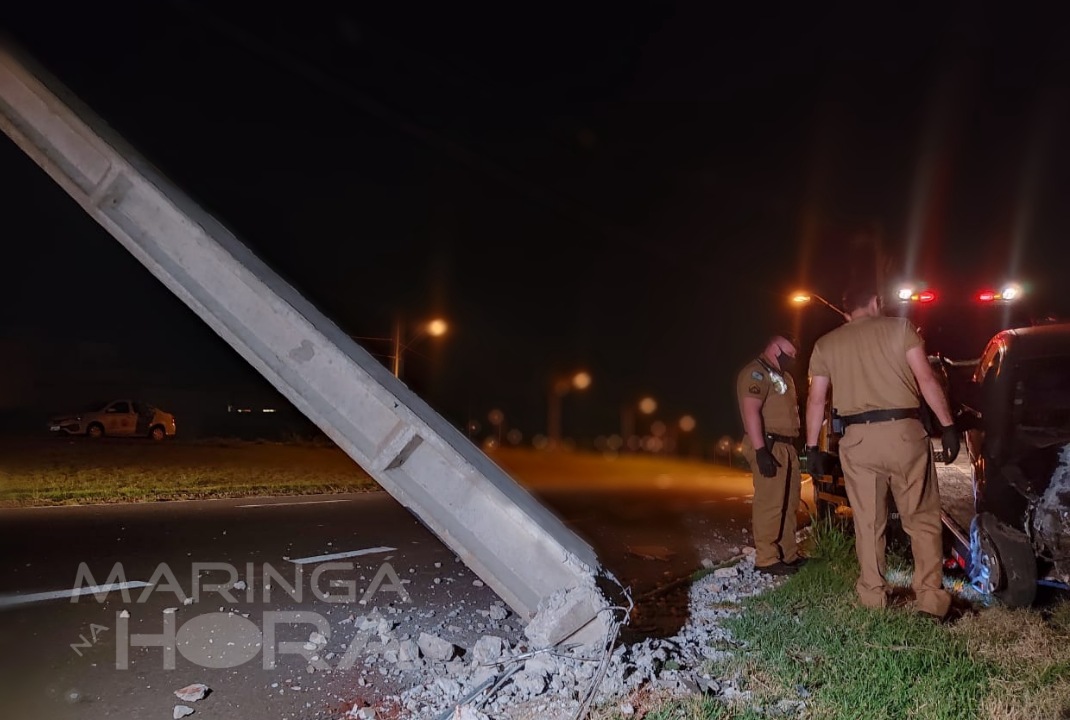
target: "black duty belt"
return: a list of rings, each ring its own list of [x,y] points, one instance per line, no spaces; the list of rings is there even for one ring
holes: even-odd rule
[[[765,433],[765,439],[794,446],[796,439],[794,436],[788,436],[771,433]]]
[[[846,426],[857,424],[863,424],[876,423],[907,419],[920,419],[919,408],[905,408],[903,409],[890,409],[874,410],[847,416],[842,416],[841,419]]]

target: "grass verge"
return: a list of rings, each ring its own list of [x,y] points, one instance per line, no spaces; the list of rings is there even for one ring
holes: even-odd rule
[[[940,720],[1036,720],[1070,718],[1070,606],[1060,605],[1049,611],[986,609],[947,628],[904,610],[871,610],[857,606],[853,586],[858,571],[851,538],[831,526],[819,526],[814,531],[813,561],[776,589],[744,602],[740,615],[726,622],[738,644],[728,658],[709,669],[714,676],[734,678],[751,696],[730,706],[708,696],[650,703],[638,717],[742,720],[781,714],[785,705],[806,698],[806,709],[790,716],[820,719],[863,718],[870,720],[917,718]]]
[[[345,454],[336,448],[232,441],[208,443],[177,443],[106,439],[96,442],[79,439],[67,440],[51,439],[3,446],[0,473],[0,506],[13,507],[176,500],[274,495],[299,495],[374,490],[379,486]]]

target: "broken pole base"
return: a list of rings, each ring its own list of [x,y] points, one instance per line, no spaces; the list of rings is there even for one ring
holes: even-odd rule
[[[579,586],[556,592],[546,597],[540,602],[536,613],[525,629],[525,634],[534,649],[543,649],[567,642],[600,649],[604,647],[607,641],[612,620],[611,611],[602,593],[593,584],[589,587]]]

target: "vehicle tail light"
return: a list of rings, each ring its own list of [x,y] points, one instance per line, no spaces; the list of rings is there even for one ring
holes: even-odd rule
[[[980,302],[993,302],[996,298],[996,293],[993,291],[987,290],[979,293],[977,297]]]
[[[917,295],[918,302],[923,303],[928,303],[933,302],[936,298],[936,294],[931,291],[923,291]]]

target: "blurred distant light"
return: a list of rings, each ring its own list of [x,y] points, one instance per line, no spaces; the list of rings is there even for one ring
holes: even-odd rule
[[[468,431],[471,433],[478,433],[481,429],[481,424],[475,420],[471,420],[468,425]]]
[[[271,408],[263,408],[262,411],[264,413],[275,413],[277,409]]]
[[[523,437],[522,432],[518,429],[515,428],[508,431],[506,435],[506,440],[510,445],[515,446],[521,444]]]
[[[504,420],[504,413],[499,409],[496,408],[491,410],[488,414],[488,420],[492,425],[497,426],[501,425]]]
[[[996,293],[990,290],[986,290],[979,293],[977,299],[982,302],[993,302],[996,298]]]
[[[932,291],[927,290],[919,293],[917,298],[920,303],[928,303],[933,302],[936,298],[936,294]]]
[[[639,402],[639,408],[642,413],[648,415],[654,413],[657,409],[658,405],[655,399],[649,396],[642,398]]]
[[[619,451],[624,445],[624,439],[619,435],[613,434],[607,438],[606,443],[607,448],[614,451]]]
[[[1011,285],[1004,288],[1001,294],[1003,300],[1012,301],[1018,298],[1022,293],[1020,287],[1013,285]]]
[[[538,450],[542,450],[546,449],[549,445],[549,440],[546,436],[539,434],[534,437],[532,441],[533,447]]]
[[[448,325],[445,320],[438,318],[428,321],[427,328],[428,334],[434,337],[438,337],[444,335],[448,330]]]
[[[493,437],[488,437],[482,442],[482,447],[484,451],[491,451],[497,449],[498,445],[497,439]]]
[[[913,289],[908,287],[903,287],[898,290],[897,295],[900,301],[905,301],[910,300],[913,294]]]
[[[797,292],[791,296],[791,302],[798,304],[804,304],[810,302],[812,296],[808,293],[802,292]]]
[[[592,379],[590,374],[585,371],[580,371],[575,374],[572,379],[572,386],[578,390],[583,390],[590,386]]]
[[[595,436],[593,443],[594,449],[601,452],[605,450],[607,446],[606,439],[604,436]]]
[[[684,432],[690,432],[696,428],[696,422],[694,417],[690,415],[684,415],[679,420],[679,428]]]
[[[667,428],[665,423],[659,420],[652,422],[650,427],[650,431],[652,435],[659,438],[665,435]]]

